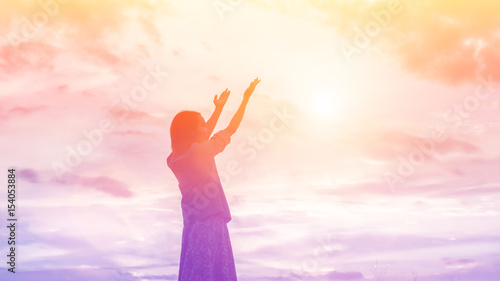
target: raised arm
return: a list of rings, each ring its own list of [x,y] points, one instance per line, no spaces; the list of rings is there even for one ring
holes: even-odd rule
[[[243,99],[238,109],[225,130],[231,135],[235,133],[239,126],[241,122],[245,112],[247,104],[257,84],[261,81],[257,77],[250,85],[246,90],[244,94]]]
[[[215,109],[211,116],[207,121],[206,124],[206,128],[210,137],[216,125],[221,113],[228,98],[230,93],[226,87],[226,89],[217,99],[217,95],[214,96],[214,98],[213,102],[215,106]]]

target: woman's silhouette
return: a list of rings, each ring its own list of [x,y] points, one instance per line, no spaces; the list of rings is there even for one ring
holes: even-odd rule
[[[227,224],[232,219],[216,167],[214,157],[225,149],[241,122],[249,99],[260,80],[256,78],[245,91],[241,104],[227,127],[210,137],[230,93],[227,89],[218,97],[214,97],[215,110],[207,123],[199,112],[191,111],[182,111],[173,118],[170,129],[172,152],[167,159],[167,164],[177,178],[182,196],[181,205],[183,221],[182,241],[178,281],[232,281],[237,280],[235,265]]]

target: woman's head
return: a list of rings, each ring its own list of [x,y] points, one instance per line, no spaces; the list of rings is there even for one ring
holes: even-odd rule
[[[206,128],[206,124],[204,119],[199,112],[193,111],[180,111],[173,119],[170,127],[170,131],[172,151],[178,153],[182,153],[188,150],[191,145],[195,142],[200,142],[204,141],[208,139],[208,132]]]

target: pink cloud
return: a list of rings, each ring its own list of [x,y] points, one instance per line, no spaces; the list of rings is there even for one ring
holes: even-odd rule
[[[129,189],[126,184],[118,180],[104,176],[97,177],[79,177],[75,182],[83,187],[85,187],[99,190],[117,197],[131,197],[133,194]]]
[[[81,187],[86,188],[98,190],[116,197],[129,197],[133,196],[133,192],[129,189],[128,185],[121,181],[107,176],[98,176],[94,177],[88,176],[79,176],[67,174],[63,178],[59,179],[52,179],[53,182],[65,185],[77,185]]]
[[[0,47],[0,72],[10,74],[16,73],[23,70],[42,71],[50,70],[54,67],[53,63],[54,59],[57,55],[58,51],[54,46],[41,42],[24,42],[17,45],[4,45]]]
[[[353,272],[355,271],[349,272],[340,272],[336,270],[332,271],[325,275],[325,277],[330,278],[327,280],[353,280],[364,279],[364,277],[362,273],[360,272]]]
[[[144,121],[144,119],[148,119],[153,117],[148,113],[143,111],[135,110],[131,110],[127,108],[121,107],[114,107],[109,110],[110,115],[114,118],[118,120],[137,121]]]
[[[120,131],[114,132],[111,134],[121,135],[123,136],[126,135],[145,136],[147,136],[151,135],[151,134],[143,132],[144,131],[136,130],[127,130],[125,131]]]
[[[39,180],[37,173],[34,170],[30,169],[22,169],[17,171],[17,175],[18,177],[26,180],[33,183],[37,183]]]
[[[453,266],[462,265],[466,265],[475,263],[475,260],[471,259],[463,258],[442,258],[441,260],[447,265]]]
[[[34,106],[30,107],[18,106],[17,107],[11,108],[8,113],[9,116],[12,116],[12,114],[17,115],[26,115],[34,113],[48,108],[47,106]]]
[[[111,49],[103,49],[102,46],[88,46],[84,48],[83,53],[85,57],[93,60],[98,63],[102,63],[111,67],[125,66],[125,59],[119,55],[112,52]]]
[[[392,130],[372,130],[356,133],[351,136],[352,140],[351,145],[364,154],[363,156],[367,156],[377,160],[384,160],[394,159],[400,156],[405,156],[414,150],[419,152],[422,148],[419,144],[431,142],[426,147],[433,147],[430,154],[425,155],[432,160],[433,155],[445,155],[451,153],[455,153],[472,154],[481,152],[480,146],[467,141],[457,139],[447,134],[446,138],[443,142],[434,141],[433,139],[412,135],[400,130],[394,129]]]

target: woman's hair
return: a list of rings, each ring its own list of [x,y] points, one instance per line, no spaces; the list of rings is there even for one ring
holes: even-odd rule
[[[170,128],[171,146],[173,153],[182,153],[186,152],[193,143],[195,138],[194,133],[199,121],[199,117],[202,117],[199,112],[186,110],[177,113],[173,119]]]

